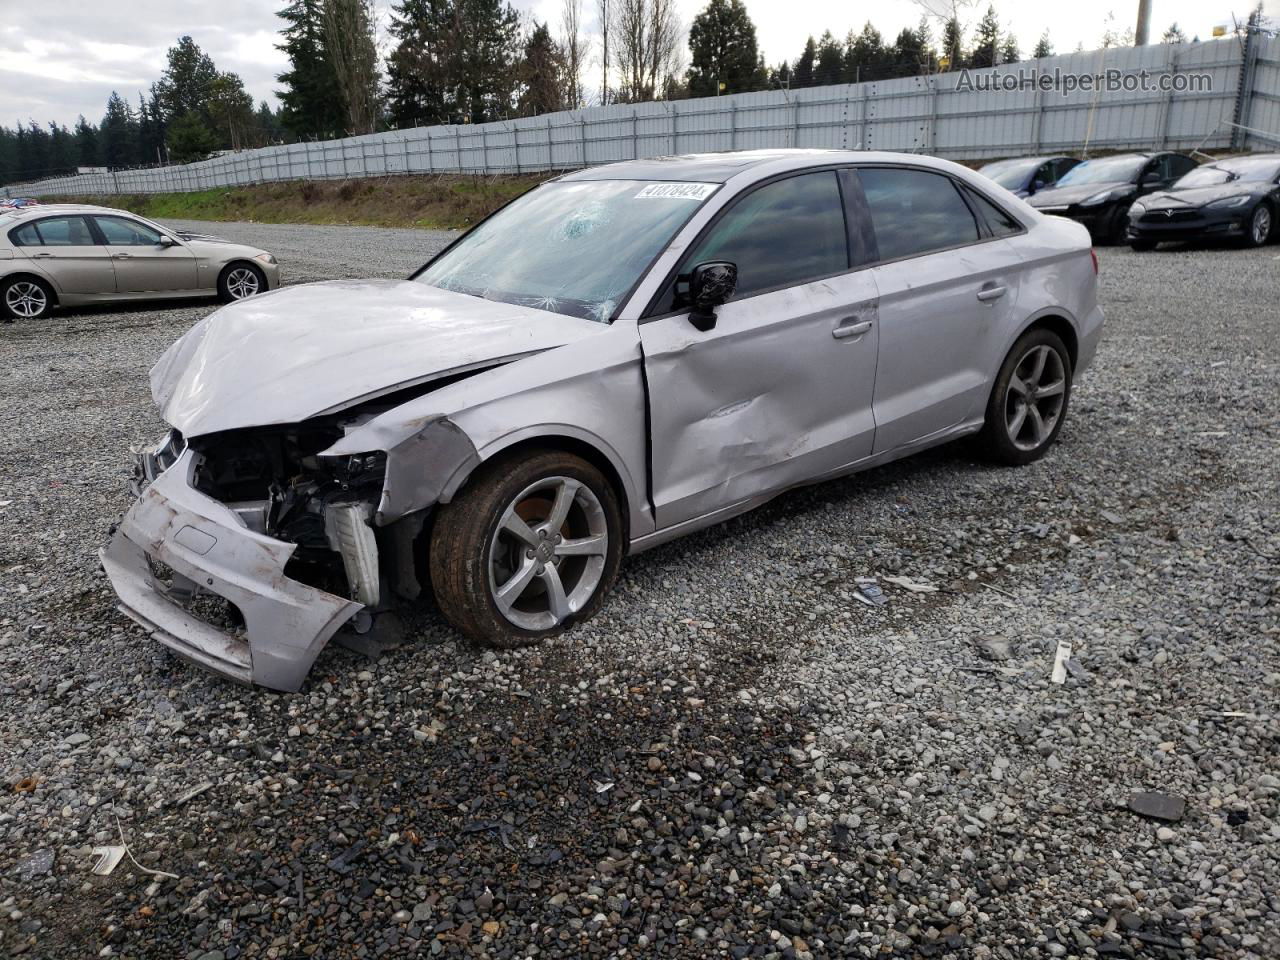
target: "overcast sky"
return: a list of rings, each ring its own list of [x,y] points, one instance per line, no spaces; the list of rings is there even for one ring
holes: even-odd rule
[[[280,22],[273,14],[286,0],[219,0],[215,3],[173,0],[0,0],[0,123],[11,126],[32,119],[73,124],[80,113],[97,122],[112,89],[136,103],[139,90],[146,90],[163,70],[166,49],[182,34],[190,34],[221,68],[239,73],[253,97],[275,103],[276,75],[286,67],[283,55],[274,47]],[[769,64],[797,57],[808,35],[830,29],[839,36],[860,27],[869,17],[890,43],[899,30],[918,21],[923,8],[912,0],[882,0],[873,6],[838,0],[745,0]],[[1138,0],[1074,0],[1056,3],[1000,0],[995,5],[1002,22],[1017,35],[1025,56],[1046,28],[1058,52],[1097,47],[1111,15],[1117,34],[1133,24]],[[1191,36],[1209,37],[1214,24],[1229,22],[1233,13],[1243,20],[1252,4],[1245,0],[1152,0],[1153,40],[1174,20]],[[558,27],[562,0],[514,0],[519,10]],[[686,26],[707,0],[677,0]],[[595,0],[583,0],[590,29],[595,31]],[[384,29],[390,0],[379,0],[380,24]],[[970,18],[974,23],[985,9],[987,0],[977,0]],[[1280,0],[1266,0],[1269,14],[1280,15]],[[598,62],[590,73],[598,78]]]

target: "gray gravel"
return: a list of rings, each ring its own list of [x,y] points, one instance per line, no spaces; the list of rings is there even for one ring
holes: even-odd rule
[[[302,694],[276,695],[224,684],[172,659],[115,611],[94,553],[126,504],[127,445],[159,433],[144,375],[155,355],[214,305],[98,309],[0,328],[0,587],[0,690],[8,717],[0,736],[0,955],[46,957],[700,956],[1013,958],[1118,956],[1272,958],[1280,954],[1280,723],[1278,455],[1280,451],[1280,266],[1272,249],[1101,253],[1109,329],[1096,367],[1079,383],[1061,445],[1025,470],[989,469],[961,445],[783,497],[750,515],[631,560],[600,617],[542,649],[495,653],[466,646],[427,607],[411,616],[415,642],[374,662],[335,646],[323,656]],[[406,273],[448,237],[412,231],[226,224],[190,225],[276,250],[288,280]],[[136,857],[105,878],[91,874],[91,847],[118,842],[117,818]],[[1136,792],[1160,792],[1186,801],[1181,820],[1152,820],[1127,808]],[[878,577],[890,603],[868,607],[855,597],[857,576]],[[1065,639],[1074,653],[1065,684],[1049,683],[1054,648]],[[915,594],[889,576],[939,588]]]

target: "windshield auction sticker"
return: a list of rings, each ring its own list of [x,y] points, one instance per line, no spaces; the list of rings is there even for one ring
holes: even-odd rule
[[[655,198],[693,200],[699,201],[704,200],[716,190],[716,184],[683,182],[685,183],[653,183],[646,186],[636,194],[636,198]]]

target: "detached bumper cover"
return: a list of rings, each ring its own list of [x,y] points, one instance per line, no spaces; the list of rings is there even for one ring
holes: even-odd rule
[[[249,530],[230,509],[191,487],[197,455],[189,450],[143,491],[101,552],[103,566],[120,599],[120,609],[178,655],[224,677],[281,690],[297,691],[329,637],[362,606],[286,577],[283,569],[296,547]],[[213,594],[230,602],[239,610],[245,625],[242,631],[229,632],[201,619],[184,601],[190,597],[181,587],[192,585],[198,594]],[[159,582],[153,572],[153,561],[172,569],[179,588]]]

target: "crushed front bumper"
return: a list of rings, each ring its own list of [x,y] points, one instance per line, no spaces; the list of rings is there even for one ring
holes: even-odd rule
[[[192,479],[199,455],[188,449],[142,491],[101,552],[102,564],[121,601],[119,608],[179,656],[230,679],[288,691],[299,689],[313,662],[335,631],[363,606],[289,578],[283,571],[296,546],[250,530],[232,510],[193,488]],[[193,589],[196,597],[210,594],[229,601],[239,612],[244,624],[243,630],[227,631],[200,618],[189,602]],[[173,572],[174,584],[164,584],[156,575],[155,564],[162,564]]]

